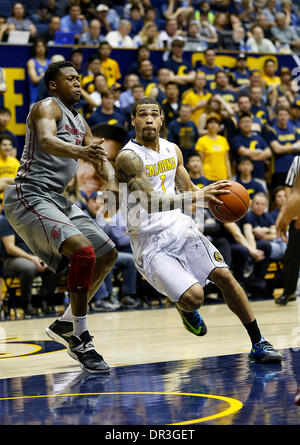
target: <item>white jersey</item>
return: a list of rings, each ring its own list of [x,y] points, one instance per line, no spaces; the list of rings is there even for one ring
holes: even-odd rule
[[[159,138],[159,153],[142,145],[132,139],[123,147],[121,151],[130,150],[134,152],[140,157],[144,164],[144,168],[145,174],[151,182],[155,194],[161,194],[172,195],[176,194],[175,185],[175,178],[178,162],[175,145],[164,139]],[[180,209],[172,210],[167,210],[162,212],[148,213],[137,201],[137,195],[127,194],[122,198],[122,211],[127,217],[127,227],[131,235],[146,234],[163,230],[171,225],[180,217],[185,218]]]

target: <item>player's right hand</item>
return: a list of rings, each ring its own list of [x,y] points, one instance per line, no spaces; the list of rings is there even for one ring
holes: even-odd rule
[[[203,193],[204,204],[205,203],[206,204],[210,201],[212,201],[218,204],[222,205],[224,203],[218,199],[217,196],[219,194],[226,194],[230,193],[230,190],[223,189],[223,187],[232,185],[232,182],[228,180],[220,180],[206,186],[202,189],[199,191]]]
[[[104,140],[105,139],[101,139],[99,143],[94,143],[94,142],[86,146],[82,146],[79,151],[78,156],[81,159],[87,162],[92,162],[97,164],[100,163],[105,162],[107,157],[107,154],[101,144]]]

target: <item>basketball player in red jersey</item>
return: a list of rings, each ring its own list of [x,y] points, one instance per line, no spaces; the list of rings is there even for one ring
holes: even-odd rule
[[[203,303],[204,298],[203,287],[208,279],[214,282],[221,290],[228,306],[239,318],[245,327],[251,339],[252,346],[249,358],[257,362],[266,363],[280,363],[283,357],[261,334],[245,292],[234,278],[217,249],[198,230],[192,219],[179,210],[178,205],[182,199],[182,194],[175,194],[175,186],[179,192],[189,193],[191,201],[195,202],[200,196],[206,207],[211,200],[216,202],[219,189],[229,181],[219,181],[200,190],[192,182],[183,164],[183,159],[180,149],[174,144],[159,137],[163,120],[161,108],[158,102],[150,98],[143,98],[133,105],[132,122],[136,132],[136,138],[128,142],[120,151],[115,162],[116,175],[120,183],[127,183],[127,193],[122,204],[123,209],[127,214],[127,221],[136,267],[151,285],[174,302],[186,328],[199,337],[206,333],[206,325],[197,310]],[[143,192],[138,200],[136,198],[138,192]],[[152,205],[156,201],[155,212]]]
[[[71,304],[64,314],[45,331],[51,338],[67,346],[69,355],[76,360],[84,370],[91,373],[108,372],[110,368],[101,355],[96,352],[87,327],[87,305],[90,300],[117,259],[117,253],[111,240],[98,226],[63,194],[70,180],[74,177],[80,159],[92,164],[101,178],[108,183],[115,171],[106,160],[106,155],[100,144],[95,142],[90,129],[83,118],[73,107],[80,99],[81,91],[78,73],[70,62],[58,62],[50,65],[45,73],[45,82],[50,93],[49,97],[35,104],[28,115],[26,125],[26,139],[21,162],[14,185],[7,187],[4,199],[4,209],[8,220],[17,233],[22,237],[31,250],[37,256],[55,272],[64,270],[69,263],[68,282]]]

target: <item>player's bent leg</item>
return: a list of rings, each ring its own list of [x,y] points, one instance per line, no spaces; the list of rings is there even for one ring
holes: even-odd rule
[[[261,334],[256,322],[255,317],[247,297],[244,291],[228,269],[222,268],[216,268],[211,273],[209,277],[221,290],[225,301],[232,312],[236,314],[246,328],[252,342],[252,347],[248,356],[250,360],[261,363],[280,363],[282,360],[282,356]]]
[[[176,308],[181,316],[184,326],[187,330],[197,336],[202,336],[206,334],[207,328],[201,316],[197,310],[203,304],[204,300],[204,292],[202,287],[198,282],[192,286],[180,297],[179,301],[175,303]]]
[[[118,251],[113,247],[110,251],[101,256],[96,258],[96,262],[91,282],[89,293],[89,298],[88,300],[89,302],[99,288],[105,278],[112,268],[116,262],[118,258]]]

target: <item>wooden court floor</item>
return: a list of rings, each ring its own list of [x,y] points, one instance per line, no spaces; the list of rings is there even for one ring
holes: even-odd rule
[[[82,372],[78,364],[67,353],[64,347],[48,338],[44,330],[55,319],[47,317],[38,319],[9,321],[0,323],[0,425],[35,424],[46,425],[200,425],[300,425],[300,408],[294,404],[294,398],[300,379],[300,298],[284,307],[275,305],[273,300],[256,301],[251,303],[264,337],[283,353],[284,359],[282,365],[261,365],[249,363],[247,356],[251,346],[246,332],[236,316],[232,314],[225,304],[206,304],[200,311],[209,329],[205,337],[195,337],[184,329],[175,307],[90,314],[88,318],[89,329],[94,338],[95,347],[113,368],[108,375],[92,375]]]

